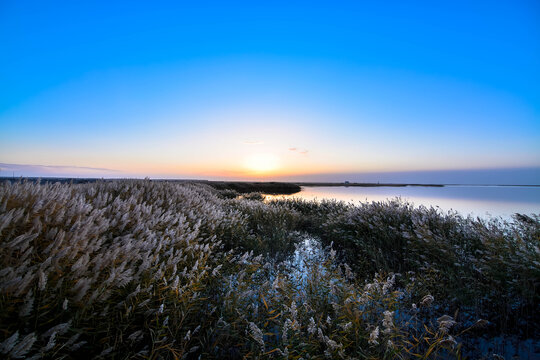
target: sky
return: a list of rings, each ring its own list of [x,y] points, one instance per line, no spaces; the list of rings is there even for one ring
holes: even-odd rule
[[[396,181],[407,178],[452,181],[457,173],[461,182],[481,181],[477,174],[496,182],[540,184],[540,6],[537,1],[367,2],[358,1],[186,2],[89,1],[1,1],[0,9],[0,176],[128,177],[316,181],[369,180]]]

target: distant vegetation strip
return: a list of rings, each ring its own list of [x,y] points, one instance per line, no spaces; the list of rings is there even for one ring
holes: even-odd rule
[[[267,194],[293,194],[301,191],[301,186],[295,183],[275,182],[237,182],[215,181],[209,181],[207,182],[203,182],[218,190],[233,190],[240,193],[246,193],[259,192]]]
[[[256,182],[234,181],[217,181],[201,180],[179,179],[152,179],[153,182],[166,182],[192,184],[206,184],[217,190],[230,190],[242,194],[257,192],[274,195],[283,194],[293,194],[301,191],[301,187],[297,183],[281,182]],[[17,178],[3,177],[0,181],[17,182],[21,180],[25,180],[33,182],[48,183],[66,183],[79,184],[94,183],[98,181],[115,182],[128,180],[126,179],[109,179],[87,178],[40,178],[36,177],[22,178]]]
[[[207,184],[217,190],[231,190],[243,194],[257,192],[274,195],[283,194],[293,194],[301,191],[301,186],[314,187],[341,187],[345,186],[356,187],[402,187],[411,186],[434,187],[442,187],[445,185],[437,184],[412,184],[390,183],[358,183],[336,182],[259,182],[237,181],[218,181],[200,180],[178,179],[168,180],[170,179],[155,179],[154,181]],[[99,180],[112,181],[120,181],[124,179],[108,179],[86,178],[24,178],[30,181],[35,181],[48,182],[71,183],[75,184],[92,183]],[[18,181],[22,178],[3,178],[4,181]]]

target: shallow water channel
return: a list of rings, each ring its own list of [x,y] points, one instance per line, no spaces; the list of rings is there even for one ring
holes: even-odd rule
[[[516,336],[508,336],[502,335],[500,336],[486,338],[480,337],[468,337],[463,339],[459,338],[456,340],[464,342],[468,345],[462,349],[462,355],[471,358],[484,358],[493,354],[501,355],[506,359],[518,358],[519,359],[540,359],[540,339],[520,339]],[[288,274],[293,281],[301,286],[306,286],[310,271],[313,271],[314,264],[318,271],[325,272],[325,267],[321,264],[329,258],[327,253],[330,249],[322,247],[320,239],[307,234],[301,234],[301,239],[297,244],[294,252],[290,259],[283,263],[288,271]],[[411,318],[404,314],[395,313],[396,319],[402,323],[410,322]],[[341,279],[334,279],[341,282]]]
[[[324,253],[319,239],[311,236],[305,235],[297,245],[291,260],[289,260],[289,264],[291,271],[290,275],[296,279],[301,280],[307,276],[308,268],[307,263],[315,263],[322,260]]]

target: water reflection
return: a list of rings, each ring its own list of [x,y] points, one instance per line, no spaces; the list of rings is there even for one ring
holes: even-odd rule
[[[486,218],[494,216],[498,216],[509,219],[513,213],[536,214],[540,213],[540,187],[508,186],[445,186],[443,187],[303,187],[301,192],[291,195],[271,196],[267,198],[302,198],[308,200],[334,199],[347,202],[359,202],[384,201],[392,198],[399,197],[412,203],[416,206],[420,205],[438,207],[444,212],[455,210],[464,215],[480,216]]]

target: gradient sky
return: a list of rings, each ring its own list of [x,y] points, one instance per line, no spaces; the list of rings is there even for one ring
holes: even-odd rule
[[[280,2],[137,2],[15,1],[0,1],[0,170],[5,174],[53,176],[111,176],[264,179],[285,177],[308,180],[317,174],[329,174],[509,168],[540,168],[540,6],[537,1],[367,2]]]

